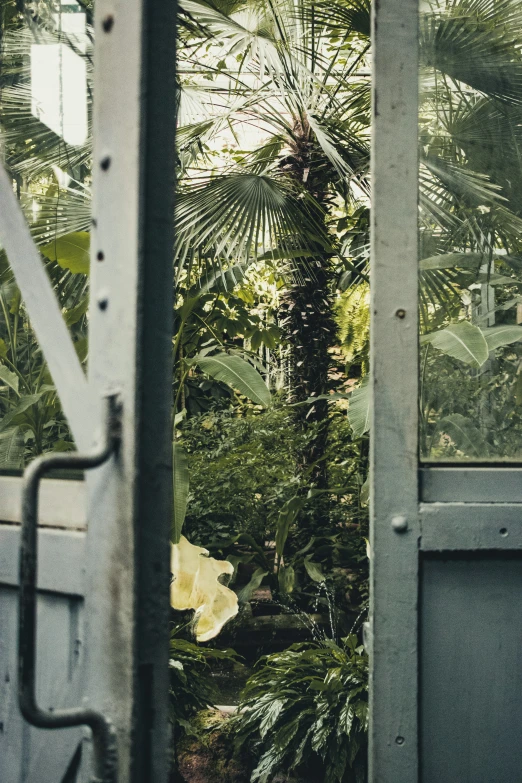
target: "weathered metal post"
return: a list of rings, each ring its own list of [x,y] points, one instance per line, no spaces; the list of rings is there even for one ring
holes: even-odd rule
[[[371,334],[373,402],[371,461],[372,488],[371,495],[371,609],[370,632],[371,677],[370,780],[374,783],[413,783],[417,781],[417,613],[418,591],[418,453],[417,449],[418,329],[417,267],[418,133],[418,0],[381,0],[373,4],[373,76],[372,205],[372,319]]]
[[[160,0],[98,0],[95,13],[94,190],[91,243],[91,290],[89,382],[98,402],[104,393],[117,394],[123,409],[120,452],[88,481],[89,495],[86,609],[86,693],[90,706],[108,716],[116,728],[118,749],[118,783],[163,783],[167,780],[169,751],[168,695],[169,544],[172,500],[171,431],[172,338],[176,2]]]
[[[449,61],[465,67],[455,79],[465,84],[470,105],[479,105],[484,96],[473,88],[473,70],[482,67],[468,49],[458,49],[464,19],[474,32],[478,21],[465,4],[421,4],[416,0],[380,0],[374,4],[373,40],[372,263],[372,368],[373,402],[371,521],[371,621],[368,634],[371,653],[370,783],[502,783],[519,780],[522,763],[522,667],[520,649],[522,622],[519,608],[522,597],[522,472],[518,454],[492,457],[493,436],[474,462],[462,451],[445,463],[423,462],[418,450],[419,348],[418,302],[419,82],[419,41],[428,48],[421,74],[428,97],[422,96],[422,111],[440,122],[432,90],[434,60],[429,58],[431,42],[444,42],[434,69],[443,71]],[[494,422],[505,416],[514,436],[518,426],[500,406]],[[489,411],[475,416],[492,437]],[[491,49],[488,60],[494,71],[498,64]],[[459,36],[444,38],[448,29],[459,30]],[[448,395],[456,394],[454,385],[448,384]],[[508,144],[502,154],[510,155]]]

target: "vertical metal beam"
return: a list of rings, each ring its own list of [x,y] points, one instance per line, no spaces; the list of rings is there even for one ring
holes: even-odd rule
[[[139,688],[138,708],[140,719],[138,750],[133,780],[137,783],[147,780],[161,782],[167,779],[171,737],[168,710],[169,689],[170,543],[172,516],[172,407],[173,357],[172,348],[173,326],[173,275],[176,107],[175,53],[177,0],[148,0],[145,4],[146,24],[143,53],[146,76],[144,111],[145,122],[143,195],[142,260],[139,284],[141,325],[138,363],[139,373],[138,472],[140,483],[137,502],[138,522],[138,595],[137,599]]]
[[[98,0],[95,13],[94,170],[89,380],[98,396],[108,392],[118,393],[122,406],[122,444],[119,454],[89,481],[88,543],[86,605],[86,691],[92,708],[103,711],[112,720],[118,735],[119,783],[166,783],[168,772],[168,671],[171,492],[171,371],[175,88],[175,2],[160,0]]]
[[[370,780],[374,783],[411,783],[418,780],[417,652],[418,640],[418,452],[417,419],[418,399],[417,198],[418,184],[418,0],[381,0],[373,4],[373,129],[372,152],[372,379],[373,393],[371,523],[371,599],[370,644],[371,666],[370,697]]]

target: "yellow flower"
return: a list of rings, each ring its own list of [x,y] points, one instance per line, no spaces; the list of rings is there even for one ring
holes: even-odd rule
[[[238,600],[236,594],[227,587],[220,583],[219,578],[224,575],[232,575],[234,570],[233,565],[228,561],[219,561],[209,556],[209,550],[193,545],[183,535],[177,545],[172,545],[171,560],[171,569],[173,576],[171,587],[171,606],[177,610],[195,609],[195,627],[196,637],[199,642],[205,642],[217,636],[227,621],[238,614]]]

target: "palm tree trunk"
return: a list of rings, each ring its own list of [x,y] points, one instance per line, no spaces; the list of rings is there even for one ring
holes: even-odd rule
[[[330,350],[335,343],[337,330],[333,314],[332,269],[329,257],[319,245],[316,256],[299,261],[293,275],[293,279],[282,298],[279,314],[279,321],[286,341],[290,348],[290,396],[292,402],[300,402],[326,394],[330,388],[329,372],[331,364]],[[329,173],[323,165],[314,170],[313,144],[309,140],[311,131],[299,121],[295,127],[295,145],[291,155],[282,162],[281,167],[287,175],[300,181],[314,198],[318,206],[316,219],[324,225],[329,204],[327,185]],[[296,419],[302,427],[310,430],[311,437],[301,456],[303,471],[309,472],[309,481],[317,488],[326,489],[328,485],[326,454],[328,435],[328,402],[319,399],[316,404],[296,406]]]
[[[295,280],[286,291],[280,309],[280,324],[290,349],[290,396],[292,402],[301,402],[327,393],[329,389],[330,349],[335,340],[336,328],[332,315],[331,274],[328,259],[320,259],[313,265],[302,270],[302,280]],[[310,430],[312,435],[301,457],[303,470],[310,469],[312,483],[318,488],[325,489],[328,483],[325,456],[328,434],[328,403],[323,399],[314,404],[296,406],[296,419],[301,426]],[[314,435],[311,428],[316,430]]]

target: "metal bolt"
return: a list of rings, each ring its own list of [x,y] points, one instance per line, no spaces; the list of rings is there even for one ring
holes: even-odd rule
[[[110,156],[107,156],[103,157],[100,163],[100,166],[103,171],[107,171],[109,168],[111,164],[111,160]]]
[[[406,516],[396,516],[392,518],[391,523],[393,530],[398,533],[405,533],[408,529],[408,522]]]
[[[400,736],[397,736],[395,741],[397,745],[403,745],[405,741],[404,737]]]
[[[100,293],[97,298],[97,302],[98,306],[101,311],[105,311],[107,309],[109,302],[109,298],[107,292],[100,292]]]
[[[401,308],[397,310],[395,314],[397,318],[401,319],[401,320],[405,318],[406,316],[406,311],[403,309]]]
[[[102,27],[105,33],[110,33],[114,25],[114,17],[111,13],[104,18],[102,22]]]

